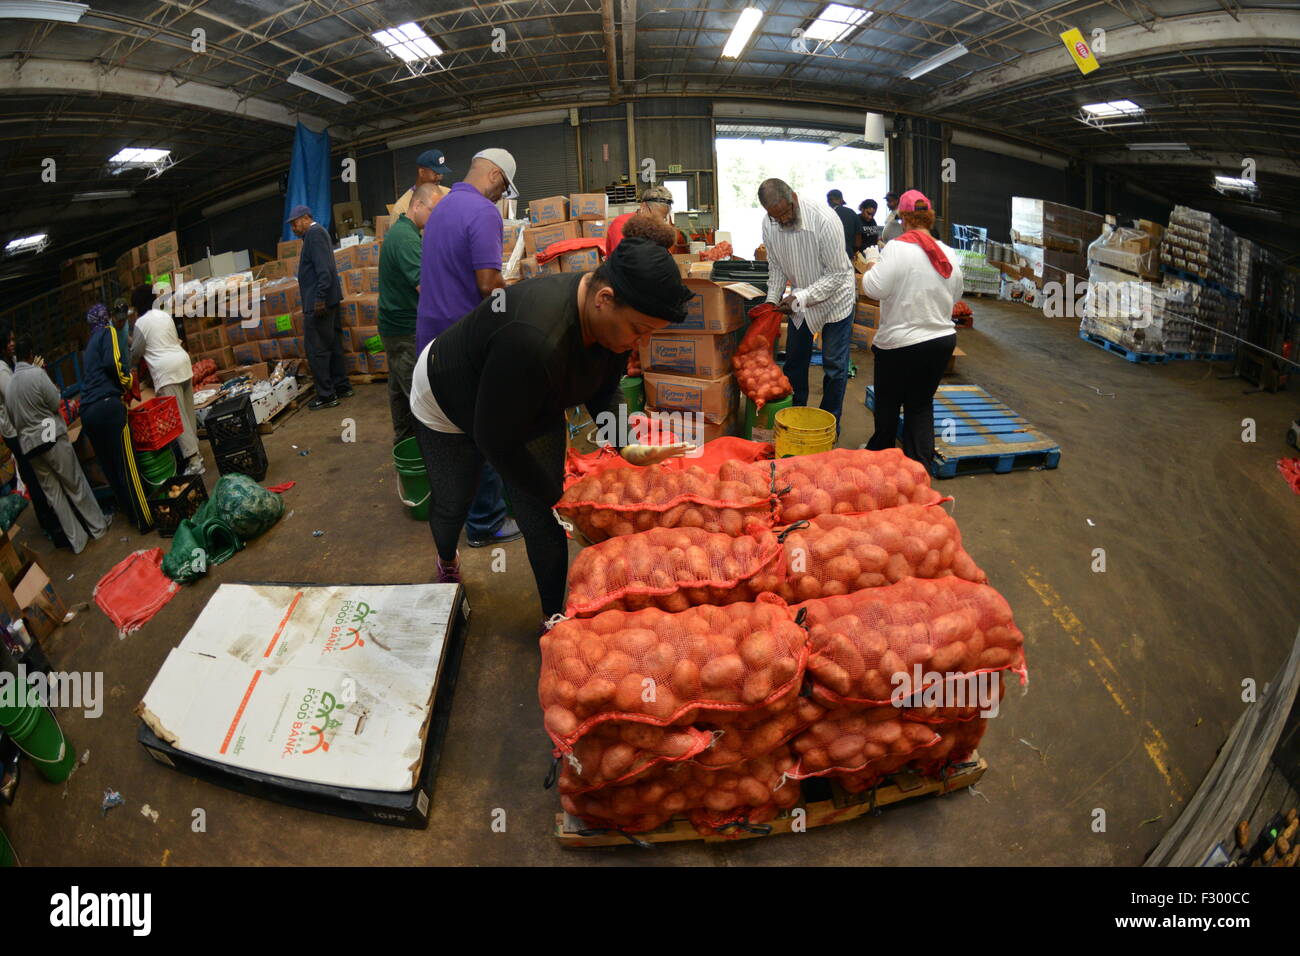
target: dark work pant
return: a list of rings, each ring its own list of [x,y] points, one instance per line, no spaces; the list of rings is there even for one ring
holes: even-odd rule
[[[58,517],[51,507],[43,491],[27,457],[22,451],[19,440],[16,436],[3,438],[14,458],[16,469],[28,493],[40,527],[55,543],[60,545],[68,543],[66,537],[63,533]]]
[[[325,308],[323,312],[304,314],[305,347],[318,398],[330,399],[348,386],[342,347],[342,329],[340,307],[336,304]]]
[[[391,335],[380,333],[388,364],[388,394],[394,433],[394,445],[414,435],[414,419],[410,410],[410,394],[414,364],[418,356],[414,335]]]
[[[154,524],[147,500],[147,489],[136,465],[125,408],[120,399],[114,396],[81,406],[80,413],[84,429],[113,491],[118,511],[129,515],[142,534],[152,530]]]
[[[896,447],[900,407],[903,415],[903,450],[906,456],[920,462],[929,469],[934,457],[933,399],[945,368],[955,349],[956,333],[899,348],[883,349],[873,346],[874,362],[874,433],[867,445],[868,449],[881,450]]]
[[[821,408],[835,415],[838,430],[848,378],[851,346],[852,318],[852,312],[846,318],[826,325],[822,329],[823,378]],[[787,328],[786,358],[783,369],[793,388],[793,405],[806,406],[809,396],[809,365],[812,354],[813,336],[805,321],[798,328],[791,319]]]
[[[485,461],[484,457],[468,435],[436,432],[417,420],[415,426],[431,489],[429,523],[439,557],[447,564],[455,558],[460,534],[476,492]],[[532,490],[508,486],[517,521],[523,533],[529,561],[536,581],[544,619],[563,611],[568,557],[567,538],[552,512],[553,502],[542,501]],[[565,427],[562,420],[545,435],[528,445],[529,451],[537,457],[544,468],[559,477],[563,474],[565,450]]]

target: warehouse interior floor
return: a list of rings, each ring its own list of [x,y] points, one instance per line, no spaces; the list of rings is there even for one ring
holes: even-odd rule
[[[57,669],[105,672],[104,716],[58,715],[77,750],[90,756],[66,785],[49,785],[27,767],[14,806],[0,809],[0,820],[24,864],[109,865],[706,864],[1138,864],[1185,805],[1242,708],[1242,679],[1268,682],[1295,637],[1300,503],[1276,470],[1287,424],[1298,413],[1295,394],[1247,394],[1249,385],[1204,362],[1134,365],[1079,340],[1070,320],[1049,320],[1023,306],[976,299],[975,328],[958,334],[966,355],[951,382],[980,384],[1062,445],[1060,468],[945,480],[967,548],[1013,607],[1026,638],[1030,680],[1025,693],[1014,683],[980,747],[991,768],[975,790],[893,806],[877,816],[796,834],[726,844],[683,843],[654,849],[562,850],[550,835],[558,798],[541,787],[551,760],[537,702],[536,598],[522,543],[509,545],[506,574],[489,573],[487,554],[464,550],[473,616],[427,831],[394,829],[293,810],[196,781],[152,761],[136,741],[135,708],[161,664],[221,581],[420,582],[431,580],[432,551],[427,527],[406,517],[397,499],[384,385],[365,386],[338,410],[298,413],[266,440],[272,464],[266,483],[298,482],[286,495],[286,518],[263,538],[175,598],[143,629],[122,639],[93,603],[52,638],[46,650]],[[97,578],[131,550],[160,543],[156,535],[142,540],[121,519],[80,557],[50,550],[27,510],[21,539],[42,553],[56,586],[69,605],[88,601]],[[859,372],[846,399],[845,445],[856,447],[871,431],[862,393],[871,373],[870,355],[856,351]],[[105,788],[119,790],[126,804],[105,814],[99,809]],[[356,443],[341,442],[342,418],[357,420]],[[1257,442],[1241,441],[1246,417],[1257,422]],[[206,811],[206,833],[191,830],[194,808]],[[1105,548],[1106,571],[1093,572],[1095,548]]]

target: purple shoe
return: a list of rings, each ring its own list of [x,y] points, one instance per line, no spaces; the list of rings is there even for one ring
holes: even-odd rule
[[[437,583],[462,583],[462,574],[459,562],[459,554],[450,564],[444,564],[440,557],[436,560]]]

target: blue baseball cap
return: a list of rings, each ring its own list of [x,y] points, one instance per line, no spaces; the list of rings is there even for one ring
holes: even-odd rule
[[[299,204],[293,207],[289,216],[286,220],[286,224],[304,216],[312,216],[311,210],[307,205]]]
[[[441,150],[435,149],[429,149],[420,154],[417,160],[417,166],[445,175],[451,174],[453,170],[445,164],[445,157]]]

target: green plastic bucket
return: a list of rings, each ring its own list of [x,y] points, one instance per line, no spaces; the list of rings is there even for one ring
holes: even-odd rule
[[[408,437],[395,445],[392,452],[395,468],[398,474],[400,495],[402,502],[408,509],[411,517],[418,520],[427,520],[429,511],[430,485],[423,458],[416,437]]]
[[[775,416],[781,409],[792,407],[793,399],[791,395],[777,401],[765,403],[761,411],[757,410],[753,400],[747,398],[743,437],[752,441],[773,442],[775,438]]]
[[[645,394],[643,378],[639,376],[623,376],[620,385],[623,393],[624,401],[628,410],[628,414],[643,411],[645,406]]]
[[[163,482],[176,474],[176,465],[175,458],[170,447],[153,452],[136,452],[137,465],[142,479],[150,486],[150,495],[158,491]]]
[[[76,763],[76,754],[62,732],[52,712],[40,703],[28,703],[15,706],[0,704],[0,725],[26,755],[32,759],[40,773],[51,782],[62,782],[69,777]]]

